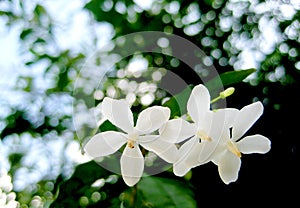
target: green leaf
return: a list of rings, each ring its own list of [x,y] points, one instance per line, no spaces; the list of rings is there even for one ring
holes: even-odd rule
[[[151,176],[142,178],[140,182],[137,185],[137,189],[135,205],[134,207],[144,207],[167,208],[172,208],[176,207],[181,208],[196,208],[197,204],[194,198],[194,194],[190,187],[185,183],[181,181],[173,179],[165,178]]]
[[[232,71],[223,73],[216,77],[210,80],[204,84],[208,89],[210,91],[211,95],[218,95],[220,91],[221,90],[234,84],[241,82],[251,74],[255,72],[257,70],[255,69],[245,69],[247,70]],[[188,99],[192,90],[193,86],[189,85],[188,87],[178,94],[172,97],[166,102],[162,106],[169,107],[171,111],[171,116],[169,117],[173,118],[176,116],[180,116],[186,113],[187,111],[186,107],[187,105]]]
[[[26,29],[25,29],[21,32],[20,37],[21,40],[23,40],[29,35],[32,33],[33,33],[33,29],[32,28],[28,28]]]
[[[91,184],[97,179],[107,177],[110,173],[104,169],[97,164],[96,162],[92,161],[89,162],[85,163],[77,166],[72,176],[67,180],[58,185],[59,186],[58,190],[58,194],[56,200],[52,203],[50,207],[79,207],[78,202],[79,198],[85,194],[86,190],[90,188]]]
[[[168,101],[163,104],[163,106],[168,107],[170,108],[171,112],[171,113],[170,117],[173,118],[176,116],[180,116],[185,113],[186,113],[187,109],[186,108],[188,99],[192,90],[193,86],[191,85],[188,86],[188,87],[178,94],[169,99]]]
[[[113,175],[111,172],[102,167],[94,161],[91,161],[86,163],[78,165],[75,170],[73,174],[68,180],[62,181],[61,176],[56,180],[58,182],[54,185],[59,188],[57,188],[57,196],[50,206],[50,208],[72,207],[73,208],[78,207],[82,207],[80,200],[83,196],[84,198],[89,200],[88,203],[91,207],[97,205],[96,207],[110,207],[113,199],[120,195],[120,194],[125,188],[125,184],[120,179],[114,182],[110,182],[109,178]],[[97,179],[104,179],[105,183],[99,187],[91,186]],[[97,201],[93,200],[93,193],[101,194],[101,198]],[[88,205],[84,207],[89,207]]]
[[[114,125],[108,120],[105,120],[100,126],[99,128],[100,132],[109,131],[118,131],[118,128]]]
[[[205,85],[210,91],[219,90],[217,89],[218,87],[216,86],[223,87],[227,87],[237,83],[239,83],[241,82],[251,74],[255,72],[257,70],[252,68],[253,69],[248,69],[235,71],[231,71],[220,74],[220,76],[218,77],[216,77],[207,82]],[[220,84],[220,79],[223,85],[224,86],[219,86]]]

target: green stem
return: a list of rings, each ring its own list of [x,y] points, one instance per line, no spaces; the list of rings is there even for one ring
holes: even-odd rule
[[[221,100],[221,96],[219,96],[217,97],[212,100],[211,101],[210,103],[212,104],[219,100],[220,98]]]
[[[129,206],[133,208],[134,206],[135,208],[134,204],[135,205],[137,193],[137,184],[136,184],[132,187],[131,198],[130,196]]]

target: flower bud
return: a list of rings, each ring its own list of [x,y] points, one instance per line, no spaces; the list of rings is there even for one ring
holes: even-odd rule
[[[224,91],[220,93],[220,97],[223,99],[224,99],[229,96],[233,94],[235,90],[235,88],[231,87],[228,88]]]

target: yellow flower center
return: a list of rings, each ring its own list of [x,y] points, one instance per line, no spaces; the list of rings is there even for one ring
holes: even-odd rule
[[[197,137],[202,140],[212,141],[211,137],[207,135],[207,133],[206,132],[202,130],[198,130],[196,134]]]
[[[231,141],[228,141],[227,143],[227,147],[229,151],[230,151],[234,154],[239,157],[241,157],[241,153],[238,149],[235,143]]]
[[[131,134],[128,135],[128,139],[127,143],[128,147],[132,148],[133,149],[135,144],[138,137],[139,136],[135,133]]]

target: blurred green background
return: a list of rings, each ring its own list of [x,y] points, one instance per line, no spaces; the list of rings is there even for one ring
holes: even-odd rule
[[[128,196],[133,190],[126,187],[120,177],[102,168],[81,153],[82,138],[90,136],[94,124],[87,119],[87,115],[97,114],[89,109],[101,102],[104,96],[119,98],[126,97],[133,105],[133,110],[137,112],[145,107],[161,103],[169,94],[157,87],[163,80],[167,70],[174,72],[188,84],[195,85],[201,82],[195,72],[205,77],[206,70],[193,70],[176,58],[157,53],[137,53],[127,57],[118,62],[102,81],[103,85],[97,86],[97,90],[83,84],[87,80],[98,83],[90,77],[79,74],[83,67],[96,67],[99,71],[104,70],[116,58],[110,53],[115,39],[131,33],[145,31],[159,31],[178,35],[194,43],[208,56],[207,65],[213,65],[220,74],[229,71],[255,68],[256,72],[250,75],[245,81],[230,85],[236,88],[235,93],[226,100],[229,107],[239,108],[258,100],[264,103],[265,110],[263,115],[248,133],[261,134],[269,138],[272,143],[271,151],[265,155],[245,155],[238,181],[229,185],[222,184],[215,165],[210,164],[196,168],[185,178],[178,178],[168,172],[159,174],[160,178],[146,178],[141,181],[138,200],[139,207],[151,207],[162,197],[173,198],[174,204],[186,204],[181,207],[212,207],[222,204],[236,207],[246,205],[258,207],[282,203],[286,206],[300,204],[296,190],[299,184],[299,138],[298,134],[300,111],[298,105],[300,101],[300,2],[296,0],[205,0],[201,1],[159,0],[138,1],[124,0],[59,1],[0,0],[0,7],[0,165],[0,207],[9,203],[13,207],[64,207],[126,207]],[[85,65],[98,49],[106,46],[98,59],[92,59],[93,66]],[[75,108],[81,130],[78,136],[73,121]],[[84,98],[92,96],[86,103],[78,102],[78,97]],[[146,81],[141,81],[140,77],[147,77]],[[77,92],[73,91],[77,83]],[[176,201],[176,196],[183,196]],[[171,190],[163,195],[166,189]]]

